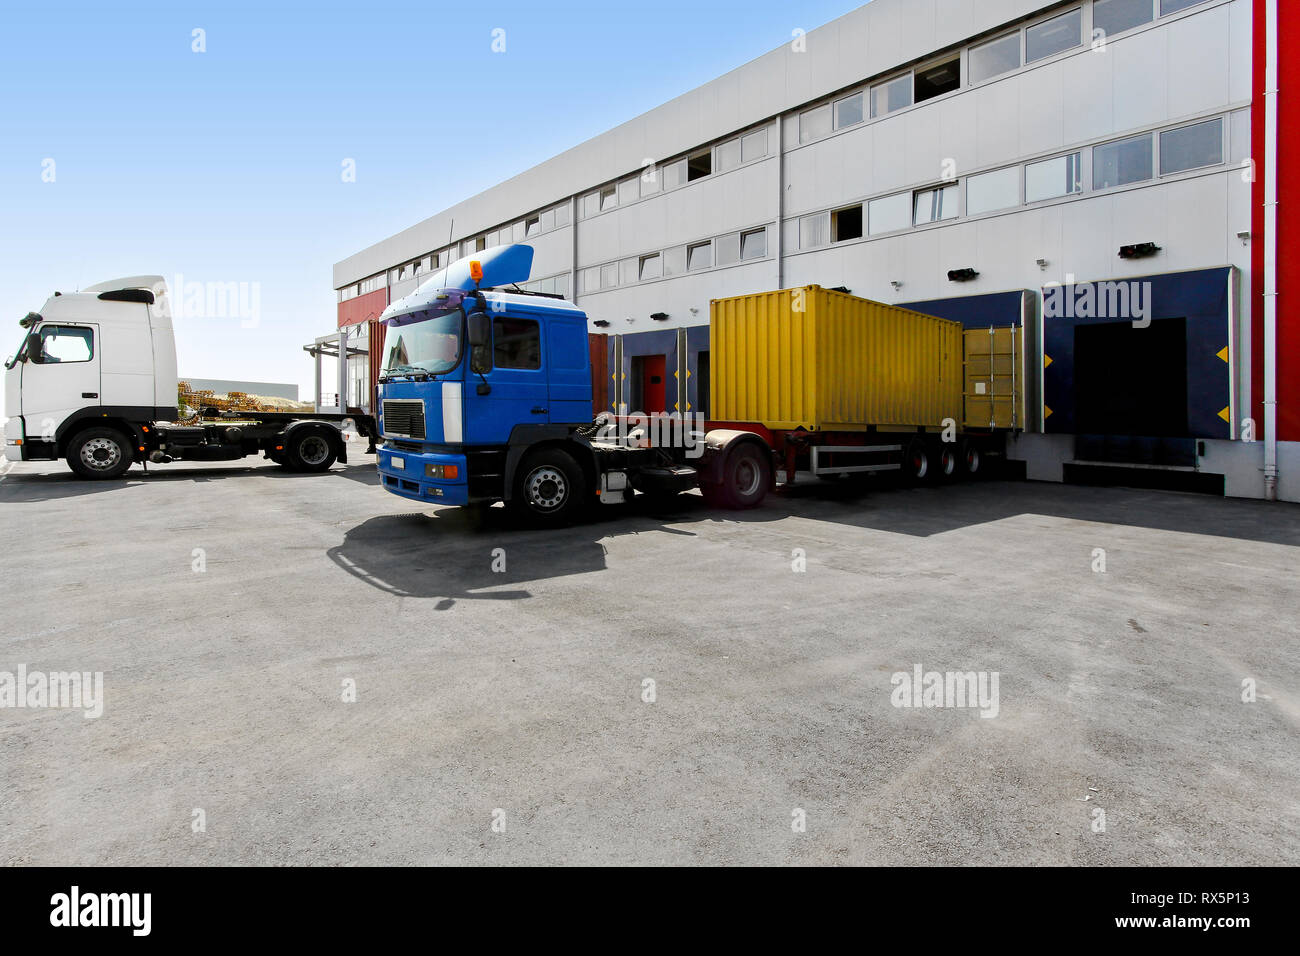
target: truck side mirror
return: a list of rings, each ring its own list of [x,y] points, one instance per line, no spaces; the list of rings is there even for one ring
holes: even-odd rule
[[[480,348],[490,345],[491,339],[491,320],[485,312],[473,312],[468,317],[468,327],[469,343],[472,348]]]
[[[491,319],[485,312],[474,312],[468,315],[468,335],[470,347],[470,367],[472,372],[481,375],[491,370]]]
[[[44,360],[42,340],[40,335],[35,332],[28,333],[26,344],[26,354],[28,359],[37,364],[41,364]]]

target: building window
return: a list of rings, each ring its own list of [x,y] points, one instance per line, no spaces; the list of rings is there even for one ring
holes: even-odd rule
[[[875,118],[912,105],[913,81],[911,73],[872,87],[870,91],[870,117]]]
[[[1152,22],[1153,17],[1153,0],[1094,0],[1093,9],[1093,28],[1108,36]]]
[[[587,293],[595,291],[600,288],[600,269],[594,268],[584,268],[578,274],[578,282],[580,293]]]
[[[525,225],[523,221],[520,221],[513,224],[511,228],[514,243],[522,242],[526,238],[525,231]]]
[[[859,92],[836,102],[835,107],[834,125],[836,129],[840,129],[859,124],[864,120],[864,93]]]
[[[919,103],[958,89],[961,83],[960,70],[960,55],[955,55],[949,59],[916,70],[914,76],[914,102]]]
[[[914,213],[913,224],[918,225],[956,218],[959,212],[958,205],[959,191],[957,185],[952,185],[916,191],[914,195]]]
[[[1093,163],[1094,189],[1105,189],[1150,180],[1153,176],[1153,138],[1149,134],[1095,147],[1093,151]]]
[[[441,258],[439,254],[436,253],[431,256],[431,267],[435,269],[439,268],[441,263]]]
[[[1082,42],[1082,9],[1079,8],[1027,28],[1025,38],[1025,58],[1027,64],[1079,46]]]
[[[738,262],[740,258],[740,238],[737,232],[716,238],[714,252],[715,264],[719,266],[726,266]]]
[[[1207,0],[1160,0],[1161,4],[1161,9],[1160,11],[1162,16],[1183,10],[1206,1]]]
[[[639,264],[639,279],[642,281],[653,279],[659,279],[662,275],[662,260],[659,254],[653,254],[640,257]]]
[[[741,161],[741,145],[739,139],[733,139],[718,145],[715,154],[715,168],[719,173],[739,166]]]
[[[1020,35],[1018,32],[972,48],[969,52],[969,65],[971,83],[979,83],[994,77],[1017,69],[1021,66],[1020,53]]]
[[[1082,192],[1082,156],[1079,152],[1053,159],[1027,165],[1025,169],[1025,197],[1027,204]]]
[[[628,204],[639,198],[640,194],[640,187],[639,178],[635,177],[620,182],[618,186],[618,198],[619,204]]]
[[[569,221],[569,205],[565,203],[554,208],[555,222],[556,228],[567,226]]]
[[[640,196],[644,197],[660,192],[660,186],[659,172],[654,165],[650,165],[642,171],[638,178],[638,187]]]
[[[638,278],[639,270],[637,258],[627,258],[619,262],[619,285],[628,285],[636,282]]]
[[[486,237],[479,236],[474,241],[474,251],[483,251],[486,247]],[[418,263],[416,265],[416,272],[419,272]]]
[[[525,238],[533,236],[541,232],[540,217],[531,217],[525,220],[524,228]]]
[[[712,264],[712,251],[710,240],[698,243],[687,245],[687,271],[692,271],[710,268]]]
[[[666,190],[683,185],[687,180],[687,161],[683,159],[662,166],[663,185]]]
[[[766,228],[746,231],[741,233],[741,259],[745,260],[754,259],[760,259],[766,256],[767,252],[766,243]]]
[[[601,188],[599,195],[599,208],[601,212],[615,208],[617,205],[617,194],[614,186]]]
[[[764,128],[745,135],[742,139],[742,162],[748,162],[766,156],[768,151],[768,129]]]
[[[677,275],[686,271],[686,250],[684,246],[677,246],[664,251],[662,255],[662,265],[663,275],[668,276]]]
[[[618,284],[618,267],[617,263],[612,263],[601,266],[600,271],[600,287],[603,289],[615,288]]]
[[[863,234],[863,206],[859,204],[834,211],[830,215],[830,221],[831,241],[838,242],[861,238]]]
[[[494,367],[513,369],[540,369],[540,329],[537,321],[512,317],[496,316],[493,321]]]
[[[687,157],[687,182],[694,181],[712,174],[712,150],[705,149]]]
[[[870,235],[876,235],[908,228],[912,220],[912,193],[901,193],[896,195],[871,201],[868,205],[868,230]]]
[[[1223,120],[1217,119],[1211,121],[1160,133],[1160,166],[1161,176],[1223,163]]]
[[[798,224],[799,230],[798,248],[803,249],[810,249],[825,245],[828,240],[829,222],[829,217],[825,212],[801,217]]]
[[[830,103],[801,113],[799,119],[799,143],[805,143],[826,135],[831,131],[832,119]]]
[[[971,216],[1020,205],[1020,178],[1018,166],[1005,169],[970,177],[967,181],[967,192],[966,205],[967,215]]]

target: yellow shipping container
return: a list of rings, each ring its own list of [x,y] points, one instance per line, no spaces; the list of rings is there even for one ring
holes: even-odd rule
[[[719,421],[756,422],[773,429],[864,431],[869,426],[888,428],[942,427],[945,419],[963,421],[962,329],[961,324],[815,286],[712,300],[711,305],[711,418]]]

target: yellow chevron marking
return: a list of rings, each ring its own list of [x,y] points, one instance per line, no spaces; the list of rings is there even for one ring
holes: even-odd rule
[[[1054,413],[1050,407],[1044,406],[1044,418],[1050,417]]]
[[[1230,414],[1230,407],[1226,407],[1218,413],[1219,417],[1226,422],[1231,423]]]
[[[1224,361],[1225,363],[1229,361],[1229,350],[1227,346],[1222,349],[1216,353],[1217,357]]]
[[[1045,369],[1053,363],[1053,359],[1049,356],[1045,355],[1044,358],[1044,367]]]

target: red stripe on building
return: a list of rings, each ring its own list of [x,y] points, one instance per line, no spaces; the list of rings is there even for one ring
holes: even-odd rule
[[[353,298],[338,304],[338,328],[343,328],[378,318],[388,304],[388,289],[385,287]]]

